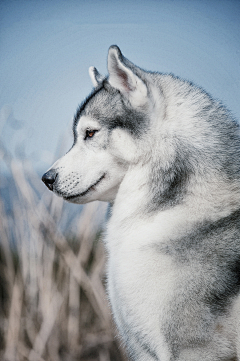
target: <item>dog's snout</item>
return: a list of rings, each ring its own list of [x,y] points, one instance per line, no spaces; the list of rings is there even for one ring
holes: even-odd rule
[[[57,172],[54,170],[49,170],[49,171],[45,173],[42,177],[42,180],[49,189],[49,190],[53,191],[53,185],[55,181],[57,176]]]

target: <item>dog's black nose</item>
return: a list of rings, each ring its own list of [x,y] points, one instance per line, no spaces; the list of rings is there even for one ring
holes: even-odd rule
[[[42,180],[49,189],[49,190],[53,191],[53,185],[55,181],[57,176],[57,172],[54,170],[49,170],[49,171],[45,173],[42,177]]]

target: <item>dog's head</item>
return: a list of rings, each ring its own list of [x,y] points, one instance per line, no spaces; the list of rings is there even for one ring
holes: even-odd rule
[[[144,78],[144,71],[135,66],[123,57],[118,47],[114,46],[109,48],[108,61],[109,77],[103,78],[93,66],[88,70],[94,86],[94,90],[77,111],[73,122],[74,144],[67,154],[61,158],[41,178],[48,188],[68,201],[76,203],[85,203],[96,200],[110,201],[114,200],[121,182],[129,166],[135,163],[147,153],[146,146],[141,141],[142,136],[149,124],[148,116],[150,104],[149,89]]]

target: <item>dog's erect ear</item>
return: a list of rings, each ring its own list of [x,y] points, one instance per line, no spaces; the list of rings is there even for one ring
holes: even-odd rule
[[[105,79],[105,77],[101,75],[95,67],[91,66],[89,69],[89,74],[92,82],[95,88],[96,87]]]
[[[137,106],[141,106],[145,104],[147,100],[147,88],[144,82],[131,69],[134,65],[129,62],[131,65],[131,67],[128,66],[128,61],[124,59],[124,58],[120,50],[117,46],[111,46],[109,49],[108,58],[108,62],[109,82],[111,86],[119,90],[133,105]]]

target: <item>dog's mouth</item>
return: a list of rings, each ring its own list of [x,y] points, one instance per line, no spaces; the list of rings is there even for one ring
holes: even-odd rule
[[[98,180],[84,191],[80,193],[71,195],[70,196],[64,195],[62,195],[63,198],[68,201],[69,200],[71,200],[75,198],[83,197],[84,196],[91,191],[94,191],[96,186],[104,179],[106,174],[104,173]]]

